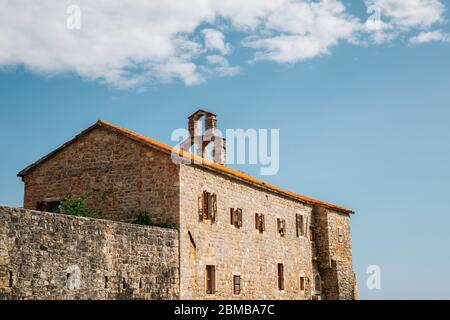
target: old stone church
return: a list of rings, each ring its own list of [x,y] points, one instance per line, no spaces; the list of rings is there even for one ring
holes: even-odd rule
[[[355,277],[352,265],[350,220],[351,210],[280,189],[226,166],[225,140],[216,135],[217,116],[200,109],[190,117],[188,126],[191,136],[176,153],[187,161],[175,163],[172,156],[174,151],[172,147],[103,121],[98,122],[65,144],[19,173],[25,184],[24,208],[0,208],[0,298],[7,299],[354,299],[356,295]],[[52,213],[66,195],[87,196],[87,204],[93,211],[94,219],[81,218]],[[175,229],[130,224],[142,211],[150,214],[153,224],[172,224]],[[213,145],[213,160],[205,159],[204,154],[207,145]],[[204,124],[206,137],[199,131],[201,120]],[[195,145],[197,154],[187,153]]]

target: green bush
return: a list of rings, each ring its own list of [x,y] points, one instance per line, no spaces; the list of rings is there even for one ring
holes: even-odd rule
[[[61,214],[64,214],[73,216],[84,217],[92,217],[92,213],[85,203],[86,199],[86,197],[85,196],[75,197],[69,195],[65,197],[64,198],[59,206],[59,210]]]
[[[150,226],[151,224],[151,218],[149,214],[145,212],[141,212],[143,213],[139,213],[136,219],[133,223],[135,224],[144,225]]]

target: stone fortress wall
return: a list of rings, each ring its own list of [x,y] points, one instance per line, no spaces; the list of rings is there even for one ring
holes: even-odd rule
[[[135,299],[179,299],[179,246],[177,230],[143,226],[104,220],[81,218],[14,208],[0,207],[0,299]]]

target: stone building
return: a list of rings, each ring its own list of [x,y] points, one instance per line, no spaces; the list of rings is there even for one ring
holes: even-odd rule
[[[35,221],[31,228],[39,228],[39,234],[46,238],[54,236],[59,241],[65,233],[47,233],[47,227],[39,224],[39,213],[54,225],[54,219],[69,219],[47,214],[57,208],[61,199],[67,195],[84,196],[96,219],[89,221],[104,243],[97,248],[104,257],[91,266],[84,260],[82,274],[96,273],[96,277],[88,275],[89,282],[80,298],[120,298],[120,290],[113,295],[104,293],[108,274],[119,289],[125,278],[121,269],[131,269],[134,292],[129,298],[222,299],[354,299],[356,286],[352,263],[350,221],[351,210],[280,189],[224,165],[226,158],[225,140],[217,135],[217,117],[213,114],[200,109],[189,118],[190,138],[183,143],[180,150],[103,121],[98,122],[51,153],[19,173],[25,184],[24,215],[31,215]],[[39,254],[31,249],[30,255],[17,257],[16,251],[20,249],[10,236],[10,247],[3,247],[3,258],[0,263],[0,293],[8,297],[19,297],[20,293],[8,295],[7,285],[20,285],[18,280],[13,279],[11,267]],[[0,213],[0,236],[26,233],[24,225],[11,223],[14,219],[20,221],[29,219],[10,209]],[[168,233],[156,228],[145,230],[124,227],[142,212],[149,213],[154,224],[174,224],[177,228]],[[133,257],[140,254],[133,243],[137,241],[143,251],[148,245],[152,252],[158,252],[157,245],[172,259],[163,269],[168,271],[162,276],[151,264],[162,264],[149,256],[138,259]],[[120,248],[107,243],[118,232],[131,232]],[[158,286],[156,293],[151,290],[146,294],[138,294],[148,276],[153,279],[148,286]],[[118,249],[130,262],[111,263]],[[156,242],[143,241],[153,233],[162,233]],[[55,292],[53,297],[70,298],[75,296]],[[212,160],[207,159],[205,151],[212,148]],[[22,270],[22,281],[29,281],[27,273]],[[72,250],[73,264],[77,261],[76,250]],[[200,131],[200,121],[204,121],[205,134]],[[76,222],[85,234],[90,234],[85,227]],[[89,294],[89,287],[95,288],[96,295]],[[143,236],[142,241],[135,238],[135,232]],[[158,282],[167,285],[167,292],[162,289]],[[173,262],[173,250],[176,250],[177,262]],[[111,269],[101,265],[109,260]],[[69,233],[78,229],[67,226]],[[50,266],[46,266],[46,273],[52,273]],[[120,226],[105,227],[116,223]],[[65,221],[64,225],[75,223]],[[174,161],[178,157],[184,161]],[[20,243],[26,240],[16,239]]]

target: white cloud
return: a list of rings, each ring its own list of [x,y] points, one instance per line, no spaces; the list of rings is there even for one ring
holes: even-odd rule
[[[445,7],[440,0],[365,0],[366,5],[374,10],[373,15],[379,13],[381,21],[376,25],[378,28],[373,27],[374,19],[369,19],[365,24],[366,31],[370,33],[374,42],[381,43],[391,41],[402,33],[414,30],[422,30],[427,29],[436,24],[441,24],[445,22],[444,15]]]
[[[206,73],[213,75],[214,74],[217,76],[233,76],[238,74],[241,73],[241,68],[238,66],[232,66],[227,59],[222,56],[218,55],[207,55],[206,59],[209,65],[209,67],[203,67]]]
[[[340,0],[129,0],[42,0],[38,1],[20,0],[0,0],[0,68],[22,65],[36,73],[51,75],[72,73],[88,80],[99,81],[118,88],[138,87],[154,83],[164,83],[179,79],[188,85],[200,84],[213,76],[231,76],[241,72],[240,66],[232,66],[224,56],[230,56],[244,46],[253,50],[254,60],[268,60],[284,63],[292,63],[330,53],[332,49],[343,42],[358,43],[360,38],[368,35],[377,42],[390,41],[403,32],[410,30],[425,31],[435,25],[444,23],[444,5],[437,0],[364,0],[381,7],[382,26],[381,30],[373,30],[349,12]],[[81,30],[68,30],[66,26],[68,15],[66,11],[69,5],[79,5],[81,9]],[[245,39],[241,42],[231,42],[229,35],[233,31]]]
[[[308,2],[304,1],[292,2],[286,2],[268,15],[265,23],[263,26],[263,35],[255,37],[250,37],[244,41],[244,45],[257,50],[256,55],[256,60],[271,60],[279,62],[287,62],[291,63],[315,57],[322,54],[329,53],[330,49],[342,41],[354,42],[355,34],[360,27],[360,23],[358,19],[346,13],[345,7],[340,1],[326,0],[318,2]]]
[[[442,31],[436,30],[437,31],[423,32],[419,33],[418,35],[411,38],[410,39],[410,43],[413,44],[420,44],[437,41],[444,42],[450,42],[450,35],[448,34],[443,33]]]
[[[230,51],[230,45],[225,41],[225,37],[223,33],[217,30],[213,29],[204,29],[202,30],[205,40],[205,45],[206,49],[212,50],[216,50],[225,55],[229,53]]]

